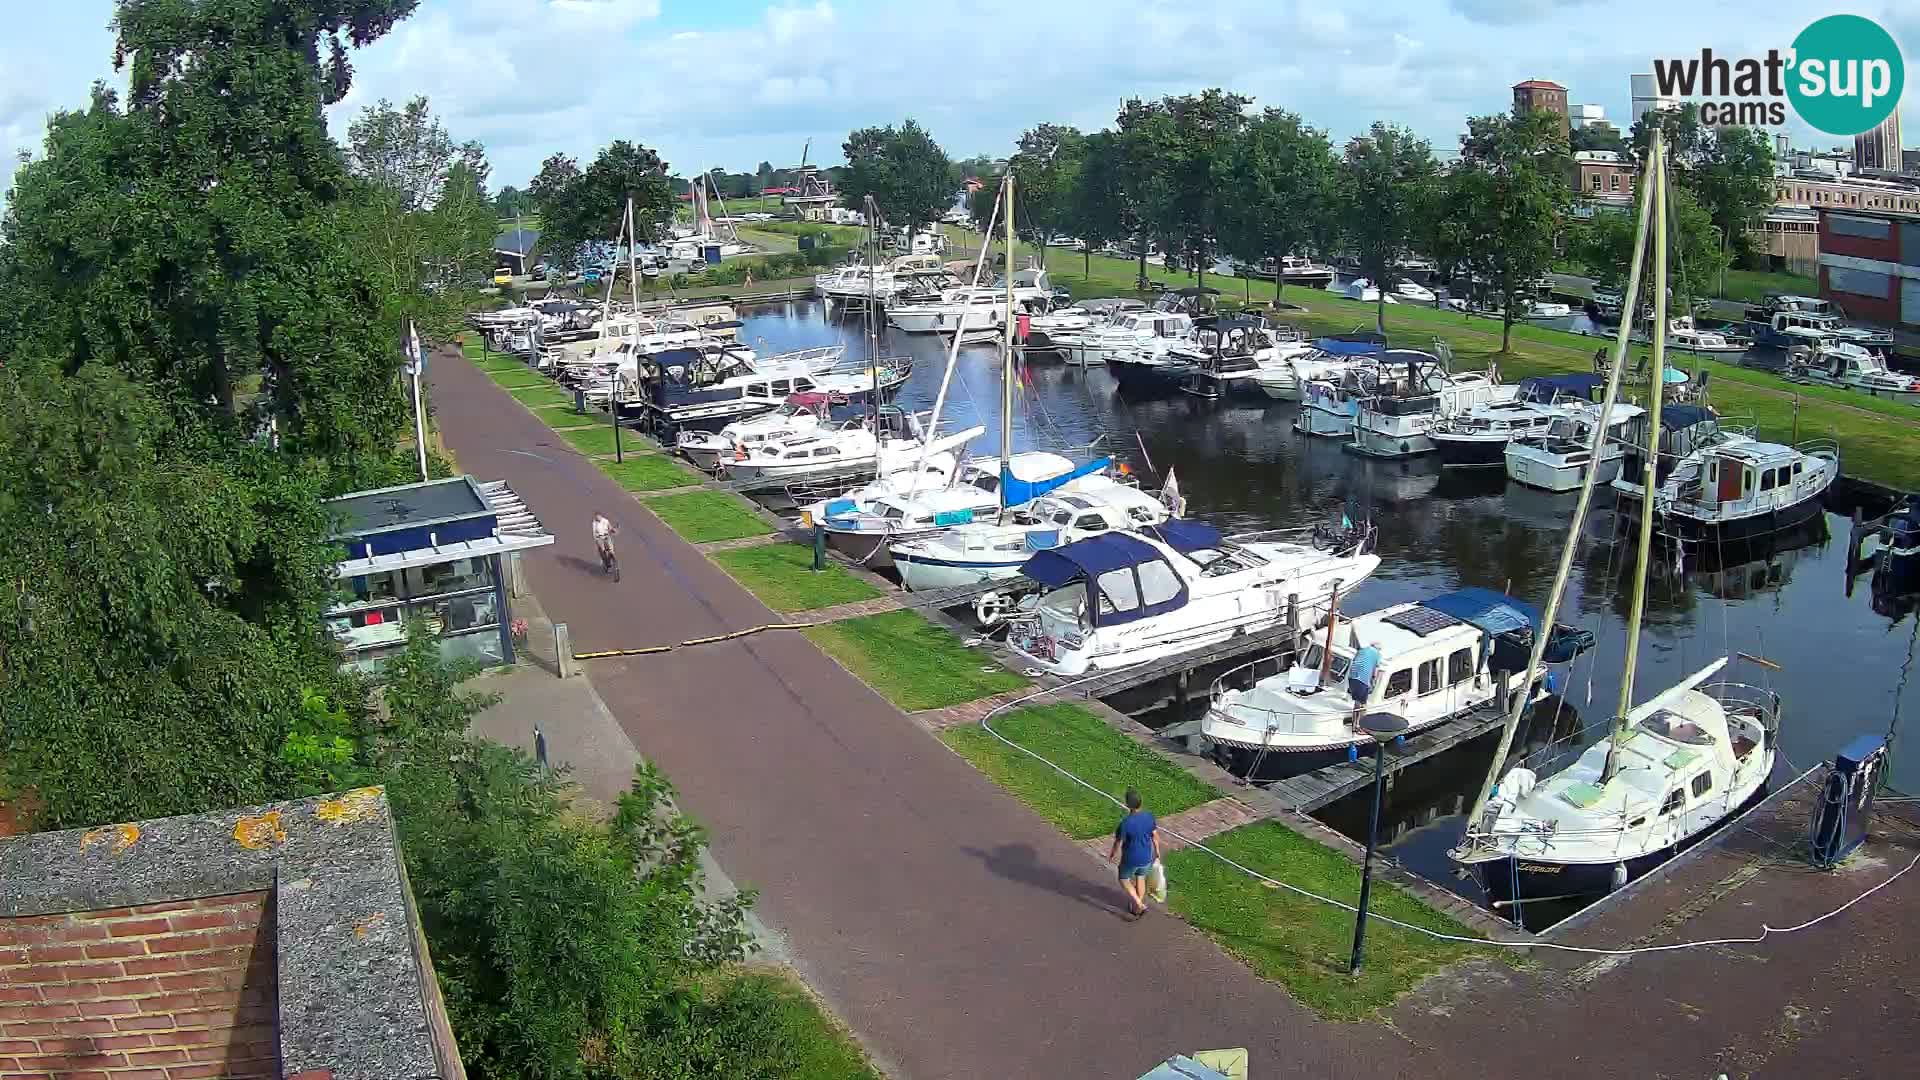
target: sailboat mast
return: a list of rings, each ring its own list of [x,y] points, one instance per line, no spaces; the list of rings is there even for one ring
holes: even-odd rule
[[[941,419],[951,383],[961,341],[971,320],[971,310],[964,301],[956,327],[948,346],[946,364],[927,427],[921,453],[915,466],[909,494],[917,493],[919,484],[925,473],[925,464]],[[983,241],[976,257],[976,262],[966,295],[969,301],[979,285],[989,242],[998,219],[1000,200],[996,199],[994,212],[982,234]]]
[[[1661,427],[1660,423],[1664,390],[1664,349],[1667,326],[1667,182],[1665,152],[1662,137],[1656,130],[1651,141],[1648,173],[1655,184],[1653,230],[1655,269],[1653,284],[1654,317],[1648,411],[1649,443],[1644,472],[1639,533],[1622,681],[1615,719],[1615,731],[1610,738],[1600,783],[1605,784],[1617,771],[1618,734],[1624,730],[1631,707],[1644,610],[1647,575],[1656,505],[1656,486]]]
[[[878,256],[877,223],[879,219],[877,205],[870,194],[864,199],[863,209],[868,221],[868,303],[866,311],[867,351],[867,363],[871,379],[870,396],[870,415],[877,447],[880,436],[880,387],[879,383],[876,311],[876,286],[875,277]],[[876,455],[876,476],[878,472],[879,461]]]
[[[1006,509],[1006,477],[1011,473],[1013,406],[1014,355],[1013,284],[1015,242],[1013,224],[1014,176],[1009,169],[1005,182],[1004,228],[1006,261],[1004,278],[1005,292],[1005,306],[1003,332],[1003,364],[1002,429],[1000,459],[1003,476],[1000,488],[1002,516]]]
[[[1590,507],[1599,469],[1589,466],[1583,479],[1567,539],[1563,547],[1557,573],[1543,610],[1542,622],[1533,644],[1520,695],[1509,707],[1509,714],[1490,767],[1466,821],[1470,837],[1500,777],[1528,703],[1525,688],[1531,687],[1540,669],[1566,587],[1584,523]],[[1589,448],[1588,462],[1602,461],[1631,335],[1630,320],[1622,320],[1616,331],[1606,387]],[[1648,225],[1652,218],[1653,185],[1643,185],[1635,240],[1624,301],[1630,311],[1640,295],[1647,244]]]

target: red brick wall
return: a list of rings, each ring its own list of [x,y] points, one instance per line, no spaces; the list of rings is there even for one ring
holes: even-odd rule
[[[1831,216],[1824,213],[1820,215],[1819,244],[1822,253],[1893,262],[1899,262],[1897,225],[1890,225],[1887,237],[1879,239],[1847,235],[1835,232],[1831,227]]]
[[[1890,281],[1890,296],[1873,297],[1851,292],[1832,289],[1829,283],[1829,268],[1823,265],[1819,274],[1820,296],[1832,301],[1845,311],[1848,318],[1886,325],[1894,325],[1900,322],[1898,280]]]
[[[279,1074],[275,1030],[275,970],[269,893],[253,893],[53,916],[0,919],[0,1079],[56,1075],[65,1080],[173,1080],[274,1078]]]

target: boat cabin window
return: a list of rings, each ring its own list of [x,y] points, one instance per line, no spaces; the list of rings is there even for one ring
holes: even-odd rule
[[[1149,606],[1165,603],[1176,598],[1180,593],[1183,584],[1172,568],[1157,560],[1140,563],[1137,568],[1142,602]]]
[[[1697,799],[1706,794],[1712,789],[1712,778],[1710,772],[1702,772],[1694,777],[1691,782],[1692,797]]]
[[[803,378],[795,378],[792,383],[794,392],[806,392],[813,389],[814,385],[809,379]]]
[[[1097,580],[1097,585],[1100,596],[1100,613],[1129,612],[1136,610],[1140,605],[1140,598],[1132,569],[1124,567],[1101,574]]]
[[[1080,518],[1076,524],[1078,528],[1087,531],[1105,531],[1110,527],[1101,516],[1097,514],[1089,513]]]
[[[1791,474],[1795,476],[1801,475],[1803,471],[1803,462],[1797,461],[1791,465]]]
[[[752,398],[768,398],[772,396],[768,386],[763,383],[757,383],[747,386],[745,396]]]
[[[1774,489],[1778,484],[1777,470],[1769,469],[1763,471],[1760,484],[1760,490],[1764,491]]]
[[[1311,645],[1298,664],[1303,669],[1318,670],[1326,658],[1323,644],[1316,643]],[[1346,679],[1350,666],[1351,658],[1335,650],[1331,663],[1328,667],[1330,677],[1337,682]]]
[[[1677,789],[1668,794],[1661,807],[1660,813],[1664,815],[1672,813],[1680,808],[1684,800],[1685,792]]]
[[[1453,685],[1466,681],[1473,677],[1476,665],[1473,650],[1469,648],[1463,648],[1452,653],[1448,661],[1448,683]]]
[[[999,490],[1000,478],[996,475],[983,473],[973,478],[972,485],[978,489],[990,493],[995,493]]]
[[[833,456],[836,452],[834,447],[830,446],[821,446],[813,451],[813,457],[826,457]]]
[[[791,381],[786,379],[773,381],[770,388],[773,395],[783,397],[792,392]]]
[[[1441,659],[1436,657],[1420,664],[1418,671],[1418,679],[1419,693],[1423,696],[1437,692],[1441,687]]]
[[[1404,695],[1410,692],[1412,687],[1412,668],[1403,668],[1393,673],[1387,684],[1384,696],[1389,698]]]
[[[1695,745],[1707,745],[1712,743],[1712,737],[1695,724],[1670,711],[1662,710],[1639,721],[1636,726],[1652,734],[1672,741]]]
[[[1072,510],[1063,508],[1058,510],[1052,515],[1051,520],[1052,524],[1063,525],[1070,524],[1072,516]]]

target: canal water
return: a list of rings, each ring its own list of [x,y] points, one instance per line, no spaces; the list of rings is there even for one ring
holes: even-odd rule
[[[1300,526],[1349,516],[1378,526],[1381,569],[1342,601],[1351,615],[1465,586],[1492,587],[1539,603],[1553,579],[1575,498],[1509,485],[1499,470],[1443,471],[1433,459],[1376,461],[1291,431],[1296,406],[1258,399],[1211,402],[1180,394],[1144,400],[1123,398],[1107,372],[1042,361],[1028,366],[1016,382],[1015,448],[1069,451],[1093,444],[1132,467],[1152,489],[1174,470],[1192,515],[1229,531]],[[1743,652],[1778,664],[1778,670],[1735,659],[1717,678],[1777,690],[1784,702],[1778,780],[1799,774],[1860,733],[1885,733],[1898,717],[1920,711],[1920,672],[1915,671],[1917,618],[1875,603],[1866,575],[1846,594],[1847,520],[1831,512],[1805,530],[1760,549],[1701,553],[1677,564],[1669,555],[1651,570],[1636,695],[1640,701],[1720,657]],[[1563,706],[1542,716],[1523,740],[1540,744],[1609,717],[1620,692],[1631,569],[1630,545],[1611,543],[1610,499],[1601,491],[1579,552],[1560,619],[1593,631],[1597,646],[1560,671]],[[1444,886],[1472,894],[1471,883],[1455,879],[1445,855],[1492,756],[1490,737],[1414,766],[1398,777],[1383,821],[1401,860]],[[830,317],[819,302],[803,301],[743,311],[742,339],[764,353],[844,341],[856,357],[866,350],[862,320]],[[960,351],[943,428],[986,425],[975,452],[993,453],[999,436],[1000,360],[997,346]],[[917,363],[897,402],[916,411],[931,408],[945,364],[945,347],[932,336],[881,331],[881,352],[912,355]],[[1365,835],[1367,800],[1354,797],[1324,809],[1322,819],[1351,835]],[[1891,783],[1906,792],[1920,789],[1920,755],[1897,755]]]

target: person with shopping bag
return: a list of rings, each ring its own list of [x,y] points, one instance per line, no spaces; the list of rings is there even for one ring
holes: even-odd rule
[[[1152,813],[1143,809],[1141,796],[1136,788],[1128,788],[1123,796],[1127,813],[1116,826],[1108,857],[1110,862],[1119,861],[1118,875],[1121,886],[1131,904],[1126,917],[1136,920],[1148,912],[1147,897],[1150,877],[1160,858],[1156,819]]]

